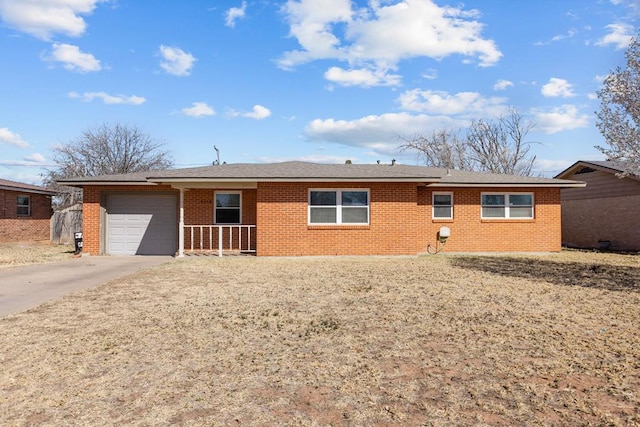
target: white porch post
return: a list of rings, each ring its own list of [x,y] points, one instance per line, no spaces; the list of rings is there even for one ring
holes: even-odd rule
[[[184,193],[185,189],[181,187],[179,190],[180,191],[179,202],[179,240],[178,257],[184,257]]]

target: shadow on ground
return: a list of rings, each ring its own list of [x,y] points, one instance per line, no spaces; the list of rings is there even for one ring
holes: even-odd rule
[[[571,262],[556,262],[544,260],[496,257],[460,257],[452,260],[452,264],[456,267],[492,273],[510,277],[515,277],[543,281],[559,285],[587,287],[615,291],[625,291],[640,292],[640,267],[618,266],[599,264],[590,264]]]

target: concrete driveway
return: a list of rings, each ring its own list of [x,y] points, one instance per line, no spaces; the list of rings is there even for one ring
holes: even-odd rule
[[[97,286],[108,281],[131,274],[135,272],[168,262],[174,258],[167,256],[83,256],[83,257],[51,263],[4,269],[0,269],[0,316],[16,313],[39,305],[47,301],[58,298],[71,293]]]

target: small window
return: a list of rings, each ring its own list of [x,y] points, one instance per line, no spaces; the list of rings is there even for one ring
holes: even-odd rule
[[[435,219],[453,219],[453,193],[433,193],[432,202],[433,210],[432,217]]]
[[[21,195],[17,195],[17,216],[29,216],[31,215],[30,210],[30,196]]]
[[[483,219],[503,218],[520,219],[530,219],[534,218],[534,211],[533,194],[527,193],[505,194],[481,194],[482,212],[481,214]]]
[[[313,190],[309,192],[309,224],[368,224],[369,220],[369,194],[368,190]]]
[[[214,215],[216,224],[241,224],[241,193],[237,192],[215,192],[215,198]]]

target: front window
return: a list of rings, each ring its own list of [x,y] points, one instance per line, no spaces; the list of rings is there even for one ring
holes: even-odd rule
[[[432,216],[435,219],[453,219],[453,193],[448,192],[446,193],[433,193],[432,201],[432,205],[433,209]]]
[[[216,224],[241,224],[241,193],[237,192],[215,192],[215,198],[214,215]]]
[[[496,193],[492,194],[486,193],[481,195],[482,211],[482,219],[498,219],[502,218],[521,219],[530,219],[534,218],[534,209],[533,194],[529,193],[517,193],[513,194],[503,193]]]
[[[369,194],[368,190],[311,190],[309,194],[309,224],[369,224]]]
[[[30,197],[25,195],[18,195],[17,198],[17,216],[30,216]]]

